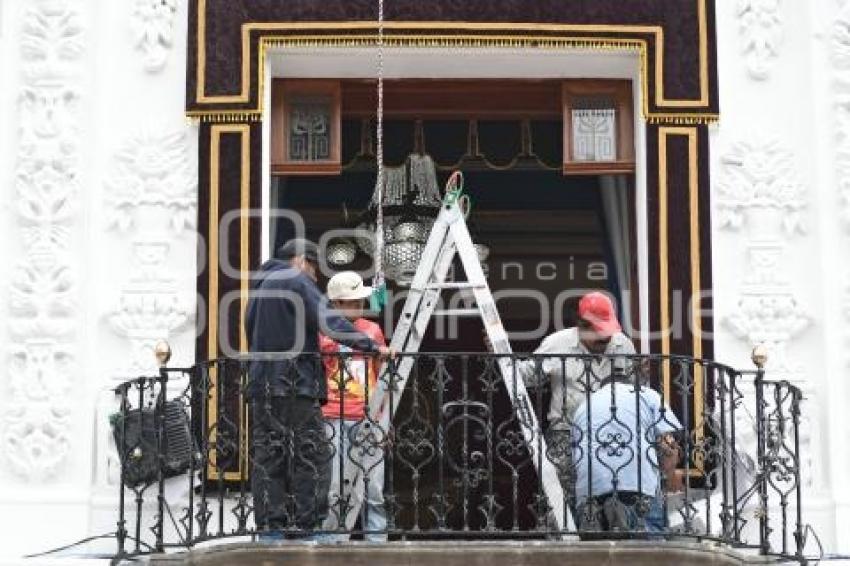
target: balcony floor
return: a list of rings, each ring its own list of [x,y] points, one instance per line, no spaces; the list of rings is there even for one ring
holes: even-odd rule
[[[668,564],[683,565],[728,566],[775,563],[776,559],[751,555],[711,543],[632,541],[569,542],[564,541],[452,541],[446,542],[393,542],[384,544],[349,542],[343,544],[281,543],[253,543],[245,542],[227,543],[181,553],[151,556],[148,563],[163,566],[186,564],[205,566],[295,564],[302,566],[395,566],[406,565],[429,566],[554,566],[659,566]]]

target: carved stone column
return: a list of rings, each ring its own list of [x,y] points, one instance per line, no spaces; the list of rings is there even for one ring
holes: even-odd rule
[[[33,0],[23,7],[19,40],[20,72],[17,99],[17,119],[18,135],[14,168],[14,222],[7,236],[13,239],[16,252],[7,266],[11,279],[4,295],[9,307],[7,324],[10,338],[6,361],[9,379],[3,388],[0,422],[0,455],[18,476],[32,482],[52,481],[66,465],[74,443],[71,427],[73,413],[80,408],[74,406],[69,395],[79,374],[77,340],[79,308],[79,266],[74,263],[74,248],[80,244],[79,231],[80,120],[81,72],[87,37],[77,1]]]

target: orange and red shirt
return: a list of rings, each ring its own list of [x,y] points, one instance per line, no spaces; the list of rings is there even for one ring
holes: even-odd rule
[[[364,418],[366,405],[366,388],[367,382],[370,400],[375,391],[380,363],[377,358],[356,355],[342,356],[329,355],[323,356],[323,362],[328,392],[328,401],[322,408],[325,418],[357,420]],[[369,320],[360,318],[352,323],[356,329],[365,334],[377,344],[385,346],[385,338],[380,326]],[[352,351],[349,347],[341,345],[330,338],[320,334],[319,343],[321,354],[333,354]],[[344,360],[346,371],[341,371],[340,362]]]

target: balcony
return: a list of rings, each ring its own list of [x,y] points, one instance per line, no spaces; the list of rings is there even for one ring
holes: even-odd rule
[[[382,366],[377,382],[357,381],[357,365],[371,363],[360,354],[342,353],[333,355],[301,354],[304,363],[332,362],[341,371],[329,394],[336,400],[325,414],[299,390],[292,359],[274,367],[284,380],[248,387],[248,367],[279,361],[218,359],[185,368],[162,367],[158,375],[130,380],[115,388],[119,407],[111,419],[121,470],[116,559],[147,555],[152,562],[214,564],[259,563],[286,558],[305,564],[430,562],[468,564],[471,554],[486,556],[489,564],[559,563],[567,552],[576,563],[638,563],[736,564],[775,558],[805,563],[799,455],[800,391],[790,383],[769,380],[762,368],[739,370],[710,361],[676,356],[598,356],[459,353],[404,354]],[[366,493],[371,500],[383,498],[383,505],[362,504]],[[285,482],[297,475],[300,492]]]

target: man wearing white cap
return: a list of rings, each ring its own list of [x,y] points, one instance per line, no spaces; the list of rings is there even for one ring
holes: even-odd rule
[[[330,477],[324,479],[329,482],[330,528],[346,523],[341,515],[352,498],[340,489],[340,479],[345,470],[360,464],[360,456],[376,448],[363,442],[369,428],[378,425],[365,419],[369,399],[373,396],[378,379],[379,363],[374,356],[369,358],[351,353],[352,349],[321,334],[319,338],[327,382],[328,401],[321,411],[332,428],[330,440],[334,448]],[[364,285],[362,278],[356,272],[346,271],[335,274],[327,283],[327,296],[333,307],[350,321],[355,329],[367,336],[378,345],[385,346],[385,337],[379,325],[363,317],[365,299],[371,295],[372,288]],[[365,540],[378,542],[385,541],[387,520],[384,505],[384,459],[369,470],[366,479],[366,518],[363,527],[366,532]]]

